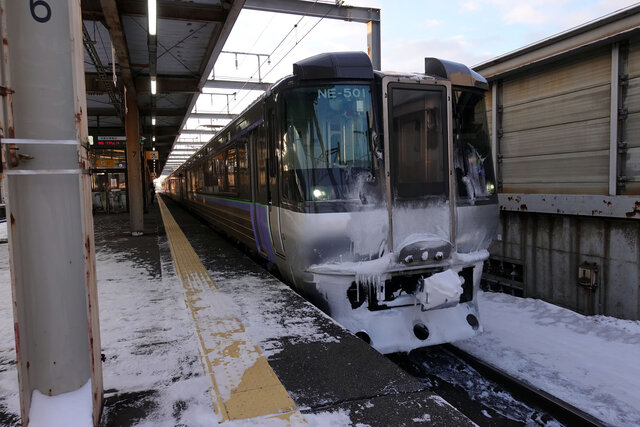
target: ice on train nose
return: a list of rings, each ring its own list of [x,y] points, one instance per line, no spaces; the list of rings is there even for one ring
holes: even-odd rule
[[[452,248],[452,244],[448,241],[436,235],[430,234],[414,234],[409,236],[401,243],[397,261],[404,264],[438,262],[447,259],[451,256]]]

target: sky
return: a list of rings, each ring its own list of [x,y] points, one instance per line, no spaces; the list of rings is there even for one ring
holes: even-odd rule
[[[344,5],[379,8],[381,12],[381,54],[383,71],[422,72],[425,57],[431,56],[464,63],[470,67],[638,3],[627,0],[451,0],[447,1],[391,0],[345,0]],[[242,10],[223,50],[262,54],[260,71],[263,81],[272,83],[292,72],[292,64],[298,60],[323,52],[352,50],[367,51],[367,31],[366,24],[246,10]],[[230,113],[241,113],[261,92],[240,91],[228,97],[220,94],[233,94],[233,90],[208,90],[204,93],[214,92],[214,95],[201,95],[197,105],[198,112],[227,113],[227,98]],[[221,53],[214,68],[214,78],[244,80],[251,78],[258,80],[258,57],[254,55],[236,55],[232,54]],[[190,119],[186,127],[202,129],[225,121]],[[210,136],[182,134],[181,141],[206,142]]]

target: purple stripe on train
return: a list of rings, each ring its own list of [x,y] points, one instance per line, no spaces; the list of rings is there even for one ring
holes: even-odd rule
[[[264,206],[247,202],[243,202],[220,198],[207,195],[197,194],[194,199],[202,202],[206,200],[209,203],[213,203],[224,206],[239,209],[250,213],[253,232],[258,252],[263,252],[267,254],[267,259],[271,262],[275,262],[275,258],[271,242],[268,221],[267,208]]]

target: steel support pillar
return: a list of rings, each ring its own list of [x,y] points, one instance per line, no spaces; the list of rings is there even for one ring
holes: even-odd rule
[[[380,21],[367,21],[367,42],[368,54],[371,60],[372,64],[374,70],[381,70],[381,45],[380,24]]]
[[[143,211],[144,207],[143,198],[141,163],[141,149],[139,129],[139,114],[137,100],[134,96],[126,94],[126,112],[125,119],[127,162],[127,186],[129,198],[130,226],[131,235],[137,236],[142,235],[144,228]]]
[[[22,423],[28,426],[36,392],[53,397],[70,392],[81,393],[92,405],[83,423],[98,425],[103,397],[92,213],[88,155],[88,141],[84,79],[84,54],[80,0],[0,1],[0,24],[3,36],[3,71],[10,71],[2,77],[6,90],[12,92],[12,105],[2,107],[3,135],[2,145],[4,173],[8,190],[7,211],[18,377],[19,381]],[[50,414],[58,423],[73,422],[74,414],[57,413]],[[52,401],[58,409],[62,399]]]
[[[258,0],[245,0],[243,7],[244,9],[318,17],[325,19],[336,19],[367,24],[367,44],[368,54],[372,62],[374,70],[381,70],[381,46],[380,23],[380,9],[344,5],[336,0],[336,4],[314,2],[298,0],[272,0],[268,1]]]
[[[610,142],[609,165],[609,195],[617,195],[618,163],[618,142],[619,120],[619,42],[612,45],[611,58],[611,72],[610,95]]]

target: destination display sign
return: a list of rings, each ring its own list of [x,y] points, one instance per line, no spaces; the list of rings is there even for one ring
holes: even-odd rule
[[[96,140],[93,145],[93,148],[126,148],[126,136],[98,136]]]

